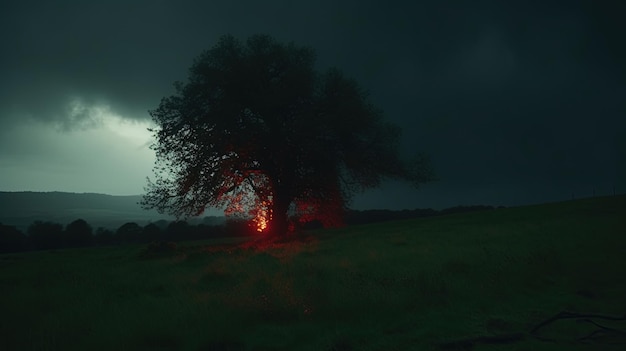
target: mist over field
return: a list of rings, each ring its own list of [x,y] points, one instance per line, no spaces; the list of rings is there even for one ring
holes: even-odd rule
[[[147,211],[141,208],[138,204],[142,196],[115,196],[100,194],[82,194],[58,192],[0,192],[0,224],[13,225],[23,230],[35,220],[59,222],[64,225],[79,218],[85,219],[93,226],[115,229],[126,222],[137,222],[143,224],[157,221],[161,219],[172,220],[173,217],[159,214],[155,211]]]

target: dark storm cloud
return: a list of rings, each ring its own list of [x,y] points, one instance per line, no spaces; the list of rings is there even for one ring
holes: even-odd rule
[[[592,182],[616,182],[618,177],[611,167],[620,150],[617,145],[625,132],[626,91],[622,74],[625,60],[620,62],[615,56],[625,56],[613,49],[618,24],[598,26],[611,18],[603,10],[569,2],[560,4],[521,2],[516,6],[506,2],[473,2],[465,7],[433,9],[432,23],[416,21],[413,30],[419,38],[406,43],[414,47],[407,53],[413,62],[403,57],[395,58],[396,67],[409,67],[396,72],[390,65],[374,86],[397,86],[397,90],[376,91],[390,117],[403,125],[409,146],[414,149],[426,149],[434,155],[436,167],[446,180],[469,183],[495,183],[504,181],[518,184],[531,182],[562,183],[564,179],[576,179]],[[405,71],[413,78],[399,79]]]
[[[20,2],[7,6],[2,16],[3,28],[3,42],[7,47],[0,61],[3,72],[2,93],[3,119],[20,114],[44,120],[67,118],[67,103],[77,97],[90,102],[111,105],[117,113],[129,118],[147,118],[147,109],[156,107],[161,97],[172,92],[172,81],[185,79],[188,67],[199,53],[215,44],[220,35],[230,33],[242,37],[260,33],[269,33],[282,40],[297,40],[304,36],[305,44],[320,44],[317,40],[306,40],[317,35],[322,42],[329,37],[323,29],[326,25],[324,11],[330,11],[328,19],[333,21],[332,11],[334,6],[324,9],[317,4],[295,6],[289,1],[267,2],[245,1],[216,1],[206,2],[160,1],[131,2],[123,1],[91,2],[77,1],[33,3]],[[337,53],[343,57],[350,47],[349,41]],[[310,17],[323,20],[316,23],[306,19]]]
[[[112,104],[119,113],[131,118],[146,118],[146,106],[153,103],[155,93],[163,93],[178,72],[171,73],[170,67],[175,63],[180,44],[167,21],[168,8],[156,2],[147,7],[134,6],[119,2],[82,2],[43,2],[34,6],[26,2],[20,2],[3,17],[4,26],[10,28],[5,32],[8,55],[3,55],[2,66],[5,71],[3,85],[8,94],[3,96],[3,105],[40,119],[66,118],[68,102],[77,97],[93,102]]]
[[[144,2],[112,1],[103,2],[63,1],[36,3],[18,2],[6,6],[3,17],[5,52],[2,56],[3,78],[3,106],[26,111],[38,118],[64,117],[67,101],[77,95],[85,99],[112,104],[119,113],[132,118],[146,118],[146,110],[156,105],[160,97],[171,92],[171,81],[184,80],[187,67],[200,51],[213,45],[220,34],[231,33],[242,37],[265,31],[283,40],[291,40],[317,48],[321,66],[338,65],[364,82],[370,90],[383,91],[395,85],[393,79],[414,75],[414,83],[422,94],[426,88],[455,89],[465,86],[516,83],[508,80],[512,74],[551,75],[554,81],[569,77],[570,70],[577,70],[574,54],[584,55],[585,45],[593,41],[588,33],[601,30],[591,27],[604,22],[587,14],[585,7],[562,1],[566,6],[550,6],[550,2],[512,4],[499,1],[426,1],[411,5],[400,2],[352,1],[301,2],[213,1],[209,2],[157,1]],[[404,62],[407,71],[389,74],[399,60]]]
[[[5,126],[26,118],[55,122],[66,129],[96,126],[91,109],[72,109],[73,104],[109,106],[111,112],[129,119],[149,119],[147,111],[156,107],[161,97],[172,94],[172,81],[186,79],[187,69],[196,55],[214,45],[219,36],[230,33],[243,39],[252,34],[264,33],[316,49],[319,67],[337,66],[369,89],[373,102],[384,110],[387,117],[404,128],[405,153],[421,150],[431,153],[442,179],[468,183],[562,182],[564,178],[592,179],[615,182],[624,158],[626,99],[626,59],[622,36],[625,30],[626,3],[619,1],[461,1],[223,1],[111,1],[5,2],[0,9],[0,37],[4,46],[0,61],[0,122]]]

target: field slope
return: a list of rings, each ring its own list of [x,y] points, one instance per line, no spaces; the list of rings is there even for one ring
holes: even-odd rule
[[[0,255],[0,350],[469,350],[618,350],[626,348],[626,234],[626,195],[369,225],[314,232],[300,242],[260,248],[219,244],[215,242],[190,242],[180,244],[174,254],[152,257],[143,254],[145,247],[131,246],[50,251]]]

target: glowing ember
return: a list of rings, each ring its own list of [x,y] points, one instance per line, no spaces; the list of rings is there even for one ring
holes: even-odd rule
[[[261,218],[257,218],[257,231],[260,232],[264,231],[267,227],[267,219],[264,217],[259,217]]]
[[[268,201],[263,201],[261,205],[257,210],[256,216],[253,220],[256,224],[256,228],[257,232],[261,232],[265,231],[268,227],[269,223],[271,219],[271,212],[268,208]]]

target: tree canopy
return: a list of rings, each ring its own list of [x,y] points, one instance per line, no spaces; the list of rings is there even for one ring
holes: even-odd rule
[[[281,236],[288,231],[289,214],[303,221],[318,220],[327,227],[340,224],[342,212],[355,192],[378,186],[385,177],[411,181],[416,185],[434,179],[427,158],[419,154],[409,163],[399,156],[400,129],[384,120],[382,112],[370,103],[365,91],[335,68],[319,74],[315,69],[315,55],[313,49],[278,42],[266,35],[251,36],[244,43],[227,34],[214,47],[202,53],[191,66],[187,83],[175,82],[176,94],[162,99],[158,108],[149,112],[157,126],[152,130],[156,140],[152,147],[156,152],[155,181],[149,179],[142,206],[181,217],[201,214],[207,207],[225,208],[225,213],[249,215],[260,227]]]

